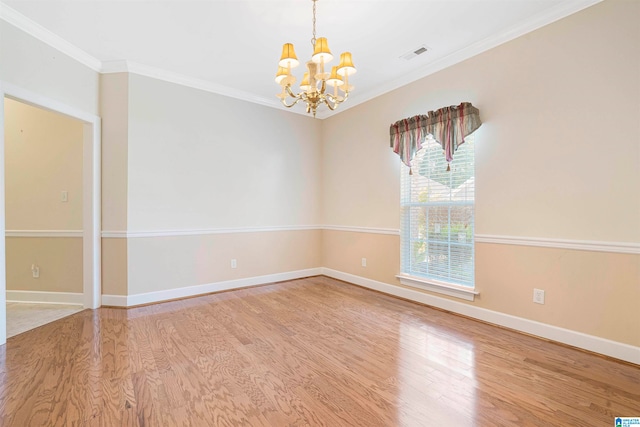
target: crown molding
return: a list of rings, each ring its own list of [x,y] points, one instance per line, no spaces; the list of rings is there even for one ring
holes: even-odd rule
[[[230,87],[166,70],[126,60],[114,60],[112,61],[103,61],[100,70],[102,74],[118,73],[125,72],[135,74],[208,92],[237,99],[272,108],[284,110],[281,104],[276,100],[272,100]],[[289,110],[295,113],[306,115],[303,111]]]
[[[92,69],[102,74],[128,72],[169,82],[281,110],[307,116],[303,109],[287,109],[276,100],[269,99],[240,90],[208,81],[153,67],[125,60],[101,61],[68,42],[0,1],[0,18]],[[449,67],[516,38],[596,4],[604,0],[567,0],[546,11],[533,16],[525,22],[508,28],[501,32],[486,38],[437,60],[427,65],[368,91],[359,93],[341,108],[334,111],[323,110],[317,114],[316,119],[326,119],[389,92]]]
[[[81,49],[65,40],[34,21],[21,14],[14,9],[1,2],[0,3],[0,19],[1,19],[39,40],[95,71],[99,72],[102,66],[102,64],[100,60],[90,55]]]
[[[378,86],[374,89],[360,93],[340,110],[332,111],[323,111],[322,114],[318,114],[318,118],[324,119],[361,104],[442,70],[538,29],[603,1],[604,0],[573,0],[560,3],[555,7],[531,17],[527,21],[511,27],[452,53],[400,77]]]

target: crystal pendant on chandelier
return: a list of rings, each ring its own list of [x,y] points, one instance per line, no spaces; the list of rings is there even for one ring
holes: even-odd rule
[[[317,108],[324,103],[330,110],[334,110],[348,98],[349,94],[354,88],[349,83],[349,77],[357,72],[349,52],[340,53],[339,65],[331,67],[330,73],[325,70],[326,64],[333,60],[333,56],[329,48],[327,39],[324,37],[316,38],[316,0],[313,0],[313,37],[311,41],[314,50],[310,61],[306,62],[307,70],[304,74],[299,93],[294,93],[292,87],[297,80],[291,73],[291,69],[299,65],[293,44],[289,43],[284,43],[275,80],[282,88],[282,92],[278,96],[284,106],[291,108],[302,100],[306,105],[306,111],[315,117]],[[334,90],[327,90],[327,86],[331,86]],[[291,103],[286,103],[289,98]]]

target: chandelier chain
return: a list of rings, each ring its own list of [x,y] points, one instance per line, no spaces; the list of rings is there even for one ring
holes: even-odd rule
[[[316,48],[315,47],[316,37],[316,4],[317,0],[312,0],[313,2],[313,21],[312,19],[313,25],[313,36],[311,40],[312,47]]]

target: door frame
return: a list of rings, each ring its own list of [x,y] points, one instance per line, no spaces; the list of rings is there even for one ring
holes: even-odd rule
[[[0,80],[0,150],[0,345],[6,344],[6,245],[5,236],[6,230],[5,219],[6,215],[5,207],[4,118],[4,101],[5,97],[79,120],[83,123],[83,304],[84,308],[95,309],[101,306],[101,120],[99,116],[78,109],[52,99]]]

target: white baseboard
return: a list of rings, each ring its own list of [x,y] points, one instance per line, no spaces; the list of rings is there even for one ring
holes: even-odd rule
[[[7,302],[39,303],[75,305],[83,305],[83,293],[56,292],[32,291],[6,290],[6,298]]]
[[[238,279],[198,285],[140,294],[136,294],[127,296],[111,295],[102,295],[102,305],[121,307],[130,307],[145,304],[165,301],[223,291],[289,280],[312,276],[316,276],[322,274],[322,268],[313,268],[309,269]]]
[[[101,297],[101,306],[120,307],[128,307],[127,300],[128,296],[119,295],[115,295],[103,294]]]
[[[439,308],[526,333],[612,357],[640,365],[640,347],[630,345],[554,326],[531,320],[482,308],[473,305],[455,301],[424,293],[419,291],[405,288],[326,268],[321,268],[323,275],[348,282],[385,293]]]

